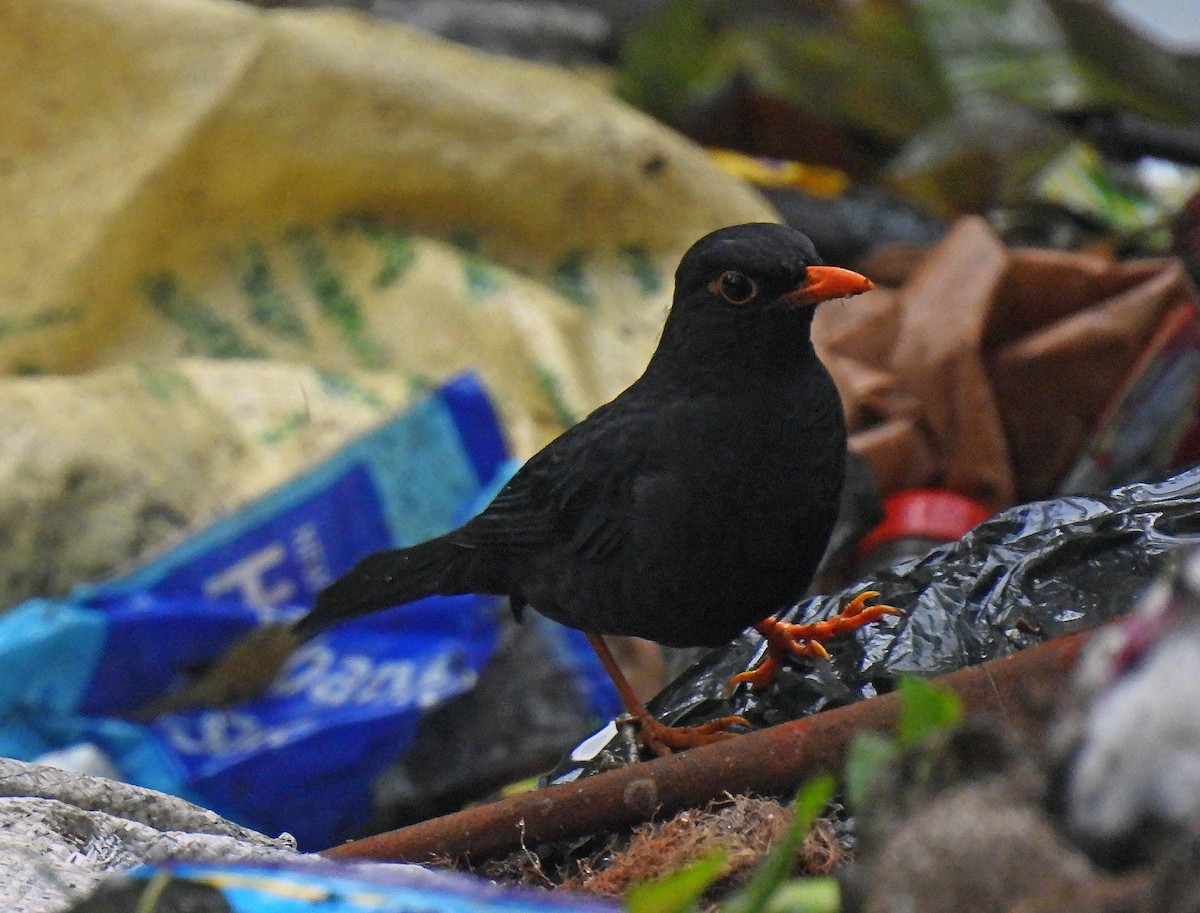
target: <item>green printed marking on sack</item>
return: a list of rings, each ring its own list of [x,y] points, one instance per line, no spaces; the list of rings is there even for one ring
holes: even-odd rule
[[[371,337],[359,301],[348,292],[332,261],[312,230],[299,230],[291,233],[291,238],[304,279],[322,314],[336,326],[362,366],[379,369],[387,364],[387,358],[378,341]]]
[[[307,408],[290,413],[278,424],[262,433],[260,439],[267,444],[278,444],[292,436],[301,429],[310,425],[312,421],[311,414]]]
[[[595,293],[589,278],[584,270],[585,254],[581,249],[568,254],[553,271],[553,284],[556,290],[566,298],[576,304],[586,306],[595,305]]]
[[[414,399],[420,396],[433,392],[437,388],[437,383],[434,378],[429,375],[421,373],[409,374],[405,381],[410,394]]]
[[[185,334],[185,348],[189,353],[221,358],[244,357],[260,358],[265,355],[264,351],[243,339],[233,323],[214,313],[198,299],[183,292],[176,277],[169,274],[162,274],[147,280],[144,289],[149,304]]]
[[[383,289],[395,284],[412,268],[416,259],[416,246],[412,237],[370,214],[359,214],[346,217],[336,227],[343,230],[356,229],[377,246],[382,256],[382,262],[372,282],[374,288]]]
[[[247,246],[241,259],[240,286],[250,305],[250,316],[255,324],[285,340],[309,343],[309,336],[296,303],[278,286],[266,251],[262,243],[252,242]]]
[[[451,234],[450,241],[461,252],[463,275],[469,297],[475,300],[484,298],[500,290],[504,284],[500,274],[479,252],[479,242],[477,237],[468,232],[460,231]]]
[[[378,395],[359,384],[350,376],[342,372],[326,368],[316,367],[314,371],[323,391],[328,395],[341,399],[356,402],[377,410],[383,410],[387,404]]]
[[[0,337],[37,331],[77,320],[82,316],[82,309],[74,306],[51,306],[30,314],[13,317],[0,317]]]
[[[578,423],[580,416],[572,407],[564,393],[561,377],[544,365],[538,365],[533,368],[538,384],[545,394],[550,404],[556,422],[565,429]]]
[[[642,293],[647,296],[655,295],[662,291],[664,284],[662,274],[648,252],[646,248],[638,244],[627,244],[620,249],[620,256],[626,267],[637,281]]]
[[[171,402],[178,393],[194,391],[194,387],[185,375],[177,371],[159,367],[140,366],[138,370],[138,376],[142,385],[152,397],[162,402]]]

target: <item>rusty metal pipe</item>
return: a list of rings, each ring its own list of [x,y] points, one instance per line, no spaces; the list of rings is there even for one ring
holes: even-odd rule
[[[331,857],[424,863],[435,857],[491,857],[544,841],[568,839],[615,829],[702,805],[727,793],[750,793],[767,796],[790,796],[804,778],[820,771],[840,771],[852,737],[859,731],[889,731],[898,719],[899,695],[888,694],[684,752],[472,808],[325,850]],[[959,694],[968,710],[1002,714],[1019,699],[1019,689],[1060,684],[1074,663],[1086,632],[1059,638],[1001,659],[946,674],[934,680]]]

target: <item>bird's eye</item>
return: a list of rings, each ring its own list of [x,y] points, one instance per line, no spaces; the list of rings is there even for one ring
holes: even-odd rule
[[[758,290],[755,282],[744,274],[733,270],[724,272],[709,285],[710,290],[720,295],[732,304],[740,305],[748,302],[756,295]]]

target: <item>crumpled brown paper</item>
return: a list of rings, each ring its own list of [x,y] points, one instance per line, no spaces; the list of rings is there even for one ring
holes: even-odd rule
[[[1100,254],[1009,249],[982,218],[960,219],[945,240],[922,259],[898,290],[880,289],[845,304],[825,305],[818,313],[813,336],[841,390],[851,431],[851,445],[871,462],[885,491],[922,486],[940,486],[968,495],[996,509],[1051,494],[1164,316],[1187,301],[1192,291],[1180,262],[1171,259],[1118,263]]]

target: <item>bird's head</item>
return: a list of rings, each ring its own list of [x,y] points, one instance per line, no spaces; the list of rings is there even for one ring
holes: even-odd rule
[[[775,223],[752,223],[723,228],[701,238],[685,253],[676,272],[675,296],[657,356],[660,360],[678,365],[690,362],[694,369],[711,362],[714,372],[731,368],[746,369],[757,359],[767,366],[784,364],[797,355],[799,346],[808,346],[809,329],[816,304],[826,300],[860,294],[874,287],[870,280],[854,272],[824,265],[808,237],[796,229]]]
[[[763,312],[806,310],[826,300],[860,294],[874,287],[870,280],[853,271],[824,265],[809,238],[801,232],[788,226],[771,223],[750,223],[721,229],[706,235],[694,244],[684,256],[676,272],[675,308],[698,309],[743,318]]]

